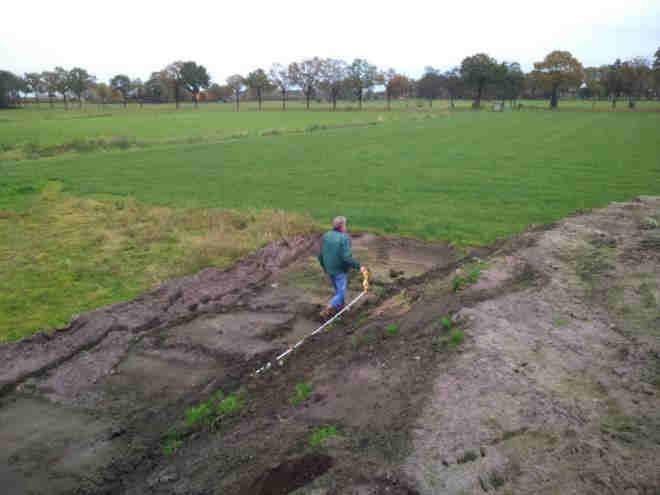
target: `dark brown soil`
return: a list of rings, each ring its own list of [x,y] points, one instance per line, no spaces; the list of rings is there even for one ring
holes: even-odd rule
[[[227,271],[210,270],[170,283],[138,299],[83,315],[59,332],[0,347],[0,480],[10,493],[336,495],[502,493],[618,493],[638,495],[660,491],[656,459],[660,453],[660,419],[658,415],[660,260],[651,239],[657,232],[642,228],[641,219],[660,212],[658,198],[646,198],[569,218],[548,228],[537,228],[491,247],[461,254],[445,244],[364,235],[354,238],[355,256],[372,269],[372,292],[340,321],[296,350],[284,364],[256,377],[253,372],[317,326],[316,314],[331,292],[314,259],[316,238],[301,238],[273,244]],[[185,426],[185,411],[219,391],[244,398],[240,411],[209,423]],[[453,280],[479,266],[480,280],[454,293]],[[332,427],[335,434],[314,445],[309,437],[321,427]],[[298,384],[308,384],[312,393],[298,404],[292,402]],[[166,455],[162,447],[174,437],[178,442],[176,452]],[[351,281],[350,298],[360,290],[357,278]],[[440,320],[445,315],[451,320],[452,332]],[[464,341],[450,342],[459,328]]]

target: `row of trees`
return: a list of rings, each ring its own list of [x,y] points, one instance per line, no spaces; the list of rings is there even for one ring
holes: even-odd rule
[[[259,68],[245,75],[235,74],[227,78],[225,84],[211,84],[211,78],[205,67],[193,61],[179,61],[151,74],[148,80],[132,79],[124,74],[117,74],[107,82],[99,82],[84,69],[77,67],[67,71],[60,67],[40,73],[26,73],[22,78],[6,71],[0,71],[0,107],[20,101],[21,95],[32,94],[38,104],[40,95],[46,94],[52,107],[55,98],[60,95],[66,106],[73,95],[81,106],[84,97],[102,103],[120,98],[125,106],[130,99],[140,102],[175,101],[178,108],[181,99],[192,99],[196,106],[200,98],[235,102],[237,111],[242,98],[255,97],[261,110],[263,98],[279,93],[283,111],[292,92],[302,95],[308,109],[313,98],[326,99],[334,110],[339,99],[355,100],[361,109],[365,93],[379,85],[389,108],[392,99],[415,96],[428,99],[431,107],[435,98],[448,97],[453,107],[455,98],[472,97],[474,109],[480,107],[482,98],[487,96],[513,102],[522,94],[533,97],[550,97],[550,107],[556,109],[561,91],[569,91],[584,97],[609,98],[614,106],[624,94],[632,107],[635,99],[660,94],[660,47],[651,65],[646,59],[638,58],[622,62],[618,59],[611,65],[583,68],[579,61],[567,51],[553,51],[541,61],[534,64],[534,70],[525,74],[518,63],[500,62],[484,53],[466,57],[459,66],[444,72],[428,67],[417,81],[392,69],[380,70],[366,60],[357,58],[351,64],[339,59],[315,57],[287,65],[275,64],[267,71]]]

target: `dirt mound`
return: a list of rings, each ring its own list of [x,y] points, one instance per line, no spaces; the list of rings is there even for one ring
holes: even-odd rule
[[[445,244],[364,235],[354,238],[355,256],[373,269],[373,291],[341,321],[297,350],[285,365],[256,378],[253,371],[317,326],[313,316],[330,291],[314,257],[316,239],[304,238],[273,244],[228,271],[209,270],[168,284],[136,300],[77,317],[65,331],[0,347],[0,444],[0,479],[11,493],[241,494],[335,495],[501,493],[655,493],[660,487],[656,466],[660,448],[659,388],[660,378],[660,254],[654,244],[660,199],[643,198],[570,217],[548,228],[535,229],[492,247],[461,254]],[[358,293],[356,279],[349,286],[349,297]]]

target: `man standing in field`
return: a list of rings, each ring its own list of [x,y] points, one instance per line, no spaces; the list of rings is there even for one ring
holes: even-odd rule
[[[345,294],[347,285],[347,272],[352,268],[366,271],[352,256],[350,239],[346,233],[346,217],[338,216],[333,221],[333,230],[327,232],[322,236],[320,252],[318,258],[319,262],[325,273],[329,276],[335,292],[327,307],[321,312],[320,316],[323,321],[327,321],[344,307]]]

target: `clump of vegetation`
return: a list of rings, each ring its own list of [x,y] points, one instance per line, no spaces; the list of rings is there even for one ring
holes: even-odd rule
[[[608,247],[598,247],[596,248],[586,248],[579,252],[575,260],[575,269],[576,273],[583,283],[585,288],[585,295],[590,298],[593,297],[600,288],[599,280],[604,276],[615,268],[613,260],[617,252],[616,248]]]
[[[397,334],[398,330],[398,325],[393,323],[391,323],[386,326],[385,330],[388,336],[394,336]]]
[[[313,430],[308,439],[308,442],[311,447],[316,448],[322,447],[325,440],[329,438],[337,436],[338,432],[335,426],[329,425],[330,426],[319,427]]]
[[[305,132],[309,132],[309,133],[321,130],[326,130],[327,126],[322,124],[312,123],[314,124],[310,124],[305,127]]]
[[[450,330],[449,337],[449,345],[453,347],[457,346],[463,343],[464,339],[464,335],[463,331],[459,328],[453,328]]]
[[[296,384],[294,396],[290,399],[290,403],[294,406],[298,406],[307,399],[311,392],[313,388],[308,384],[303,382]]]
[[[206,428],[215,429],[222,419],[237,413],[242,409],[245,401],[245,391],[242,389],[234,393],[225,396],[222,391],[218,391],[205,401],[190,407],[184,412],[184,421],[185,427],[181,432],[174,428],[169,431],[165,436],[161,450],[166,455],[172,455],[182,446],[185,436],[200,428]]]
[[[266,129],[262,131],[261,130],[260,135],[265,137],[267,136],[271,136],[280,135],[284,133],[284,129]]]
[[[634,443],[634,441],[644,434],[642,423],[640,419],[625,415],[617,414],[619,415],[609,415],[603,418],[601,424],[601,430],[602,432],[627,443]]]
[[[447,330],[447,331],[451,330],[452,326],[452,322],[450,317],[448,316],[444,316],[440,318],[440,323],[443,329]]]
[[[479,456],[476,452],[472,450],[467,450],[461,457],[457,459],[457,463],[460,464],[466,463],[475,461]]]
[[[479,280],[483,266],[479,263],[465,267],[457,272],[452,281],[452,290],[456,293],[471,285],[475,284]]]
[[[163,453],[168,456],[173,454],[183,445],[183,441],[180,436],[176,430],[170,430],[166,435],[161,449]]]
[[[241,139],[249,137],[249,132],[247,131],[239,131],[231,134],[229,136],[230,139]]]
[[[650,230],[655,229],[659,227],[659,223],[657,219],[653,217],[646,217],[641,220],[640,225],[641,228]]]
[[[186,426],[190,429],[201,426],[208,426],[213,427],[220,420],[225,417],[235,414],[240,411],[244,403],[245,397],[245,392],[241,389],[239,392],[225,396],[221,390],[214,394],[206,401],[188,408],[185,413],[185,420]]]
[[[439,351],[448,347],[456,347],[463,343],[465,338],[464,333],[458,325],[452,321],[451,317],[447,315],[440,318],[439,322],[444,333],[435,337],[432,343],[434,350]]]

